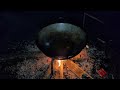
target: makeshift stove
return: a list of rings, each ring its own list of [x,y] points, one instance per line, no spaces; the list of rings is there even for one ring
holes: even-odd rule
[[[78,69],[79,67],[73,63],[70,59],[74,57],[75,57],[78,53],[80,57],[81,59],[81,54],[79,54],[79,53],[85,46],[87,42],[87,37],[85,31],[83,30],[79,27],[75,25],[68,23],[56,23],[49,25],[43,28],[42,29],[38,34],[38,39],[37,37],[36,43],[38,47],[46,56],[51,57],[51,76],[53,76],[55,72],[55,78],[58,78],[58,75],[62,80],[63,76],[63,72],[64,66],[65,66],[73,72],[74,72],[75,75],[80,78],[85,72],[81,69]],[[60,75],[57,74],[59,73]],[[67,58],[68,60],[66,60]],[[58,61],[58,65],[57,63]]]
[[[86,47],[76,56],[70,59],[62,60],[55,60],[57,59],[53,60],[52,58],[47,59],[49,60],[47,61],[51,63],[49,69],[47,71],[45,76],[44,77],[45,79],[49,78],[54,79],[65,79],[67,78],[72,79],[79,78],[77,79],[82,79],[83,77],[84,76],[90,79],[93,79],[91,75],[88,73],[86,72],[89,72],[93,67],[93,65],[89,63],[87,63],[88,60],[89,62],[90,58],[88,54],[88,50],[89,48],[87,44]],[[85,62],[82,66],[82,68],[79,64],[75,63],[75,61],[80,62]],[[87,61],[85,61],[86,59]]]

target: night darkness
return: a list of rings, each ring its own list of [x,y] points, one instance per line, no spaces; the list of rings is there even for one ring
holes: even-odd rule
[[[59,18],[61,17],[65,19],[64,22],[68,22],[76,25],[79,26],[87,32],[88,34],[89,39],[93,41],[94,42],[96,42],[96,39],[99,38],[103,40],[108,43],[109,43],[109,47],[112,48],[111,53],[112,51],[110,63],[112,63],[114,69],[113,74],[114,72],[114,78],[119,79],[120,79],[120,55],[119,57],[120,49],[120,11],[85,11],[85,13],[95,17],[105,23],[100,23],[100,22],[87,16],[86,15],[84,27],[83,26],[83,18],[84,12],[82,11],[76,11],[72,12],[68,11],[23,11],[16,12],[10,11],[1,11],[0,14],[0,55],[9,55],[10,51],[8,53],[9,43],[14,42],[18,42],[28,40],[28,41],[32,41],[36,39],[37,32],[38,33],[41,29],[43,27],[51,23],[56,23]],[[5,79],[5,74],[3,75],[1,71],[0,73],[0,78],[1,80],[3,76]],[[4,65],[5,66],[0,65],[2,66],[0,67],[7,67]]]

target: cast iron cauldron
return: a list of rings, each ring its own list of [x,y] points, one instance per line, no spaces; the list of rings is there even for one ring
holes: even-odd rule
[[[87,42],[85,41],[87,41],[86,34],[81,28],[75,25],[67,23],[53,23],[55,24],[51,24],[43,28],[42,29],[38,34],[38,36],[36,42],[37,45],[40,50],[47,56],[52,58],[61,60],[66,59],[72,58],[73,57],[80,53],[80,52],[85,46]]]

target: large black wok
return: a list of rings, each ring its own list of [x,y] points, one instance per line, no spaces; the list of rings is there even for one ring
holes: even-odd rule
[[[67,23],[55,23],[50,25],[49,25],[45,27],[38,33],[38,37],[36,42],[38,47],[46,56],[56,59],[68,59],[75,56],[75,55],[79,54],[81,50],[85,47],[87,39],[86,37],[86,33],[79,27],[78,26]]]

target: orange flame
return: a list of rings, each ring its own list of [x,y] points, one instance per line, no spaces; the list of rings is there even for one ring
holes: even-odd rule
[[[60,68],[61,64],[61,60],[58,60],[58,65]]]

